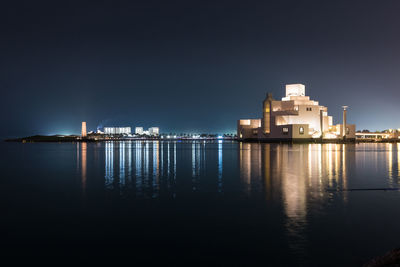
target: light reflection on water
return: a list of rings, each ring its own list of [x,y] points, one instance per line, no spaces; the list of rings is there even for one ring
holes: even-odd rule
[[[177,181],[177,164],[184,170],[190,158],[192,191],[198,190],[203,176],[216,180],[216,192],[222,192],[224,165],[229,164],[229,169],[237,168],[232,163],[224,161],[224,155],[229,144],[229,152],[237,150],[237,159],[242,191],[249,195],[260,193],[265,195],[266,199],[272,199],[274,194],[281,193],[289,214],[302,211],[306,205],[306,198],[312,196],[313,200],[322,200],[330,195],[327,191],[349,189],[348,176],[358,169],[372,168],[381,171],[385,168],[384,176],[387,180],[368,181],[372,184],[385,182],[385,186],[395,188],[399,185],[400,167],[400,144],[363,144],[355,145],[333,144],[308,144],[302,145],[246,143],[225,143],[221,140],[215,143],[197,142],[186,143],[151,141],[104,142],[104,183],[106,189],[115,190],[120,190],[126,187],[135,190],[137,195],[145,197],[157,197],[163,183],[168,191],[172,190]],[[82,188],[86,188],[87,172],[87,153],[93,153],[87,143],[77,143],[77,169],[81,176]],[[146,189],[151,189],[150,196],[143,193]],[[347,192],[343,191],[341,195],[346,201]],[[188,177],[184,172],[180,178]],[[181,159],[177,163],[178,154]]]
[[[400,143],[397,143],[397,176],[399,179],[400,175]]]
[[[222,145],[223,141],[221,140],[219,140],[218,143],[218,191],[220,194],[223,190],[222,189],[223,184],[222,181],[222,176],[223,160],[222,155],[223,157],[223,152]]]
[[[341,203],[346,206],[351,193],[345,189],[364,188],[398,188],[400,179],[400,144],[301,144],[297,145],[223,142],[193,142],[187,143],[172,141],[131,141],[127,142],[104,142],[104,186],[106,190],[117,192],[123,196],[133,196],[139,198],[179,197],[180,194],[213,193],[220,195],[239,192],[248,197],[253,198],[261,197],[267,202],[281,205],[284,216],[284,225],[290,249],[298,255],[303,255],[309,244],[308,236],[305,234],[310,220],[310,215],[317,216],[323,215],[327,205]],[[90,148],[91,144],[81,143],[78,147],[77,155],[78,169],[80,171],[83,191],[87,189],[87,158],[89,153],[94,153]],[[224,175],[227,170],[230,174]]]
[[[347,166],[354,163],[355,150],[344,145],[335,144],[281,145],[250,143],[242,143],[239,151],[240,165],[240,173],[246,193],[251,194],[264,188],[267,200],[274,199],[282,202],[286,219],[285,225],[291,248],[299,254],[303,254],[303,250],[307,247],[306,235],[302,234],[307,226],[307,214],[310,209],[317,211],[323,203],[328,201],[332,194],[327,189],[343,190],[347,188],[347,171],[351,168]],[[347,191],[338,193],[346,202]]]
[[[141,197],[157,198],[162,184],[166,184],[167,191],[170,191],[174,195],[174,187],[176,182],[177,170],[177,146],[176,142],[162,142],[158,141],[146,142],[111,142],[105,142],[104,156],[105,160],[105,188],[109,190],[119,190],[122,195],[125,190],[128,195],[134,191],[134,195]],[[195,154],[193,161],[195,165],[193,175],[194,180],[199,175],[201,165],[197,163],[199,154]],[[200,153],[200,148],[198,148],[196,153]]]
[[[81,161],[82,159],[81,166],[81,170],[82,184],[82,188],[83,192],[84,192],[86,188],[87,174],[87,145],[86,143],[82,143],[81,146]]]
[[[54,242],[66,244],[65,249],[86,239],[90,247],[99,242],[97,249],[104,247],[104,254],[108,253],[110,245],[119,242],[128,248],[129,253],[121,253],[119,246],[115,247],[112,260],[139,249],[147,250],[150,244],[159,244],[172,255],[196,251],[196,255],[220,255],[222,248],[227,256],[238,255],[245,261],[265,261],[266,265],[309,266],[345,266],[360,266],[369,259],[399,246],[400,191],[348,191],[344,189],[395,189],[400,187],[400,144],[271,144],[222,142],[126,141],[128,142],[70,143],[3,143],[2,173],[3,233],[4,244],[11,242],[31,242],[28,250],[37,247],[37,240],[47,240],[48,248],[54,247]],[[137,241],[137,246],[131,247]]]

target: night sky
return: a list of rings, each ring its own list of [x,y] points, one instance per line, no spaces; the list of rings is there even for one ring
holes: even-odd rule
[[[341,105],[349,105],[348,122],[356,124],[358,130],[400,128],[400,1],[209,1],[147,1],[5,1],[0,4],[0,78],[1,98],[0,136],[9,137],[39,134],[79,134],[81,121],[87,121],[89,130],[94,130],[99,126],[158,126],[163,133],[199,132],[220,133],[235,131],[237,118],[261,118],[262,101],[268,91],[279,100],[284,94],[284,85],[288,83],[302,83],[306,85],[306,94],[326,106],[335,123],[341,122]]]

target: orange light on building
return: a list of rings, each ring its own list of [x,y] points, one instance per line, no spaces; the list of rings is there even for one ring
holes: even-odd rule
[[[86,137],[87,135],[87,133],[86,122],[82,122],[82,124],[81,137]]]

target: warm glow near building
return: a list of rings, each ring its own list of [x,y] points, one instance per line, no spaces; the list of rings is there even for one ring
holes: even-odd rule
[[[239,139],[310,139],[314,138],[333,139],[345,138],[350,139],[355,139],[355,125],[350,125],[346,123],[346,107],[344,111],[343,124],[333,125],[333,121],[332,117],[328,115],[328,108],[324,106],[320,105],[318,101],[311,100],[310,97],[305,95],[305,86],[302,84],[290,84],[286,86],[286,95],[280,100],[274,100],[271,94],[267,94],[267,98],[263,101],[263,115],[262,119],[240,119],[238,122],[237,134]]]

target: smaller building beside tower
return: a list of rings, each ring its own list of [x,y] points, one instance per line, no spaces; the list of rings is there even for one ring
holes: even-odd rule
[[[237,135],[240,140],[263,140],[268,141],[301,140],[326,139],[336,139],[355,140],[355,124],[347,124],[346,119],[347,106],[344,106],[343,120],[343,124],[333,125],[333,117],[328,115],[328,108],[324,106],[320,105],[318,101],[311,100],[310,97],[305,95],[305,86],[302,84],[288,84],[286,87],[286,95],[280,100],[273,99],[272,94],[268,93],[263,103],[262,119],[239,119],[237,125]]]
[[[140,135],[142,135],[144,130],[143,131],[143,127],[136,127],[135,130],[135,134]]]
[[[131,127],[104,127],[104,134],[131,134]]]
[[[149,131],[149,135],[154,136],[159,135],[159,128],[157,127],[150,127],[148,131]]]
[[[151,127],[147,129],[149,130],[144,130],[144,128],[142,127],[136,127],[135,130],[135,134],[138,135],[154,136],[158,136],[159,134],[159,127]]]
[[[155,139],[159,137],[160,131],[159,127],[151,127],[146,130],[142,127],[135,127],[135,131],[132,135],[131,127],[127,126],[128,127],[111,127],[107,126],[103,127],[103,131],[102,132],[98,126],[97,132],[91,131],[87,132],[86,122],[82,122],[81,135],[80,139],[89,140],[87,139],[94,140],[100,140],[105,139],[103,140],[132,139],[138,138],[143,139],[148,138]]]

